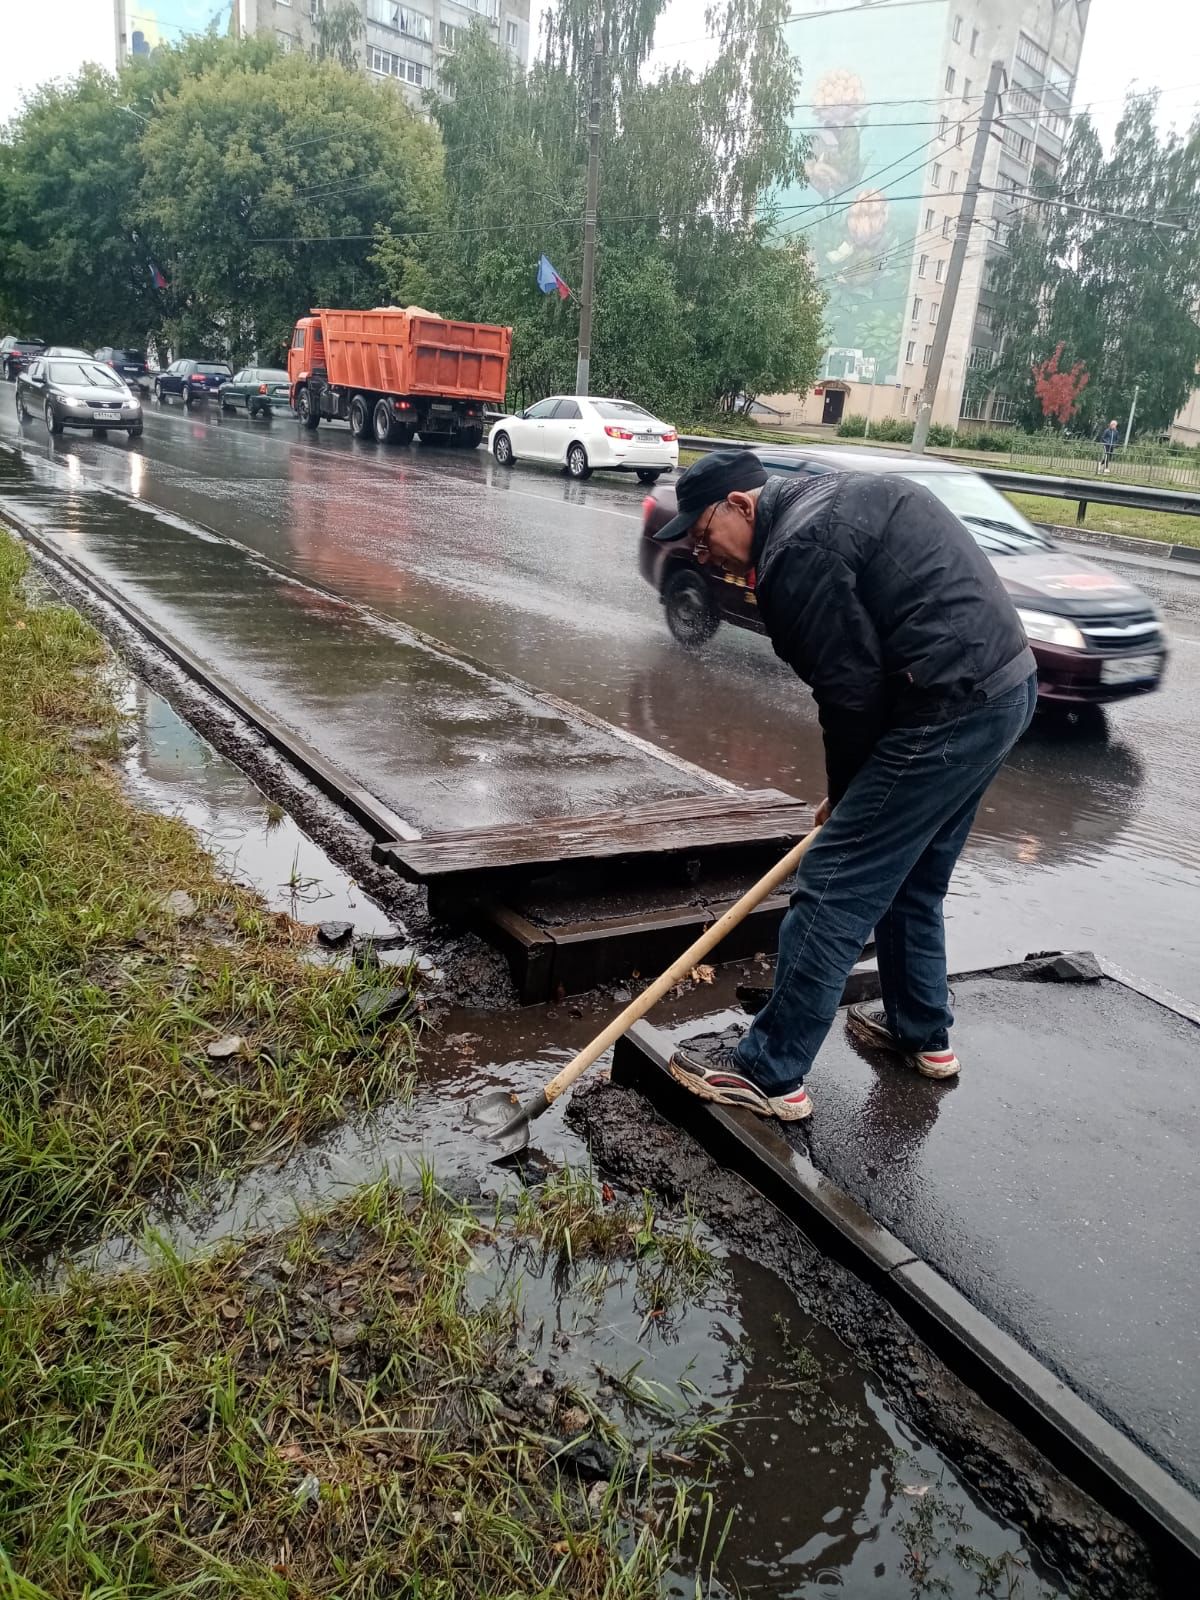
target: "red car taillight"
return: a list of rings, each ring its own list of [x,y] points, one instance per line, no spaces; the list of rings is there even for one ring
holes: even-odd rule
[[[631,441],[634,437],[633,433],[625,429],[612,425],[606,425],[604,430],[607,436],[616,439],[627,441]]]
[[[663,442],[675,442],[677,439],[677,434],[674,430],[670,430],[662,435]]]

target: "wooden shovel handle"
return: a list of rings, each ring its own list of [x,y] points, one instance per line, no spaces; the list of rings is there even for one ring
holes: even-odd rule
[[[817,826],[798,843],[732,906],[689,946],[682,955],[620,1013],[545,1086],[546,1103],[551,1103],[567,1089],[618,1039],[639,1020],[735,927],[792,873],[821,830]]]

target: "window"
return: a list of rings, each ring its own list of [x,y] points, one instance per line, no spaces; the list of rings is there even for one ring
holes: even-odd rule
[[[953,20],[952,33],[952,38],[955,43],[961,42],[963,21],[961,16],[956,15]]]
[[[947,136],[949,125],[949,119],[946,114],[942,114],[939,121],[939,130],[938,135],[939,139],[943,139]]]
[[[907,416],[911,394],[911,387],[903,387],[902,396],[901,412],[902,416]]]
[[[931,168],[931,183],[934,188],[940,187],[942,170],[939,162],[933,162]]]
[[[442,48],[454,50],[461,42],[461,36],[468,32],[465,28],[452,25],[444,21],[439,21],[439,43]]]
[[[907,342],[905,360],[906,364],[912,364],[915,357],[915,341],[911,340]]]
[[[431,40],[432,28],[430,19],[422,13],[389,0],[367,0],[367,16],[369,20],[379,25],[426,42]]]
[[[279,48],[284,53],[290,53],[294,46],[295,41],[293,36],[289,33],[283,30],[276,30],[276,37]]]
[[[932,352],[933,344],[926,344],[924,348],[923,361],[923,365],[928,365]]]
[[[915,296],[913,300],[911,315],[912,320],[917,320],[920,314],[922,304],[922,300],[920,296]]]
[[[964,77],[963,84],[962,97],[965,102],[971,98],[972,80],[968,77]]]
[[[545,420],[552,416],[559,403],[559,397],[551,397],[535,404],[524,412],[524,418],[529,419],[536,419]]]
[[[993,326],[993,308],[986,304],[982,303],[977,306],[976,320],[977,326],[990,331]]]
[[[419,87],[426,82],[427,69],[420,63],[409,60],[371,45],[368,55],[369,70],[380,75],[389,76]]]
[[[952,66],[947,68],[945,80],[945,89],[948,94],[953,92],[955,87],[956,75],[955,70]]]
[[[990,366],[991,362],[991,352],[985,346],[975,346],[971,349],[968,366],[972,369],[978,370]]]
[[[938,319],[939,307],[940,303],[930,303],[929,314],[928,320],[931,325],[936,325]]]
[[[571,399],[563,399],[558,402],[554,414],[554,420],[580,420],[582,415],[578,403]]]
[[[942,220],[942,236],[945,240],[951,237],[951,230],[953,219],[948,213]]]
[[[935,277],[937,282],[943,282],[943,277],[945,264],[945,260],[939,260],[936,265],[936,270]]]
[[[956,148],[961,148],[964,136],[964,126],[962,120],[957,124],[956,137]]]
[[[932,231],[935,226],[935,214],[932,208],[925,211],[924,225],[925,231]]]
[[[519,31],[517,21],[511,19],[506,21],[506,43],[507,47],[514,50],[518,47],[519,39]]]
[[[1016,52],[1018,60],[1029,66],[1033,67],[1038,73],[1044,74],[1047,63],[1047,56],[1045,51],[1031,38],[1023,32],[1019,32]]]
[[[972,56],[976,55],[980,35],[979,30],[976,28],[972,29],[969,47],[969,51]]]
[[[922,254],[919,259],[917,276],[925,278],[928,261],[928,255]]]
[[[948,174],[948,179],[947,186],[948,192],[953,193],[957,191],[957,181],[958,175],[957,171],[952,169]]]
[[[1048,79],[1050,86],[1064,96],[1070,97],[1072,85],[1072,74],[1069,68],[1056,59],[1051,58]]]

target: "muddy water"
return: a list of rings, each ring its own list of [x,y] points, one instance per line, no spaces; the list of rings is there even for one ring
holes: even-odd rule
[[[225,874],[255,889],[273,910],[285,911],[299,922],[351,921],[357,932],[390,939],[401,931],[343,870],[249,779],[202,738],[161,697],[136,678],[126,679],[120,700],[128,734],[121,765],[128,790],[138,803],[187,823],[219,862]]]
[[[919,1561],[929,1593],[976,1594],[968,1567],[991,1563],[1008,1574],[1001,1593],[1032,1600],[1066,1594],[1044,1567],[1030,1571],[1034,1557],[1017,1532],[976,1500],[940,1455],[897,1416],[871,1376],[824,1326],[800,1312],[793,1297],[775,1276],[739,1253],[728,1253],[702,1226],[696,1242],[720,1262],[716,1278],[703,1292],[652,1316],[657,1299],[646,1263],[572,1264],[545,1260],[521,1245],[501,1244],[481,1259],[474,1292],[479,1299],[518,1288],[525,1308],[526,1345],[532,1364],[576,1385],[610,1415],[617,1414],[637,1453],[667,1454],[669,1471],[700,1480],[707,1471],[715,1505],[706,1543],[700,1525],[693,1528],[687,1553],[703,1571],[715,1558],[713,1591],[787,1598],[866,1594],[890,1600],[911,1600]],[[680,1571],[673,1593],[694,1595],[694,1575]],[[714,1427],[724,1446],[713,1461],[703,1440]],[[662,1411],[635,1402],[639,1386]]]

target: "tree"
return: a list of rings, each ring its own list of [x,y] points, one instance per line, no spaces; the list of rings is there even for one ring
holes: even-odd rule
[[[699,413],[769,389],[807,386],[819,361],[821,300],[802,247],[771,247],[763,190],[792,180],[802,168],[806,148],[789,126],[797,72],[782,36],[787,0],[737,0],[708,19],[717,38],[717,56],[701,75],[675,68],[646,78],[646,61],[663,0],[564,0],[547,25],[542,57],[527,75],[477,27],[442,67],[442,93],[430,100],[445,143],[449,228],[431,266],[438,309],[510,323],[514,328],[513,391],[522,401],[573,383],[578,308],[542,298],[535,285],[536,258],[544,251],[569,284],[578,288],[587,154],[586,121],[592,43],[597,20],[605,41],[601,182],[592,363],[592,389],[627,393],[670,412]],[[375,257],[390,278],[400,241],[386,240]]]
[[[315,304],[372,304],[381,300],[384,285],[369,256],[378,229],[385,226],[407,235],[424,232],[441,217],[442,193],[436,131],[416,117],[396,93],[338,65],[272,50],[261,64],[233,57],[196,77],[188,78],[163,102],[141,137],[144,171],[138,197],[138,219],[158,245],[162,266],[172,284],[175,305],[168,326],[177,344],[225,349],[236,362],[256,351],[264,357],[281,353],[295,318]]]
[[[358,65],[359,55],[358,47],[364,31],[363,19],[357,8],[348,0],[340,0],[327,8],[322,4],[316,18],[317,37],[312,48],[313,57],[319,61],[332,60],[349,70]]]
[[[1148,431],[1166,428],[1194,386],[1200,353],[1200,258],[1194,216],[1196,192],[1200,192],[1200,121],[1184,139],[1156,134],[1154,97],[1129,97],[1107,159],[1088,117],[1076,117],[1057,176],[1044,185],[1045,202],[1033,205],[1010,239],[1007,256],[996,276],[1002,352],[992,375],[1017,400],[1019,420],[1036,427],[1042,415],[1032,372],[1061,343],[1091,375],[1087,390],[1079,399],[1078,418],[1090,432],[1105,418],[1126,412],[1138,386],[1138,418]]]
[[[1076,413],[1080,394],[1090,381],[1083,361],[1076,361],[1069,371],[1060,371],[1059,364],[1064,346],[1060,340],[1051,357],[1033,367],[1032,372],[1035,392],[1040,402],[1044,418],[1055,420],[1065,427]]]

